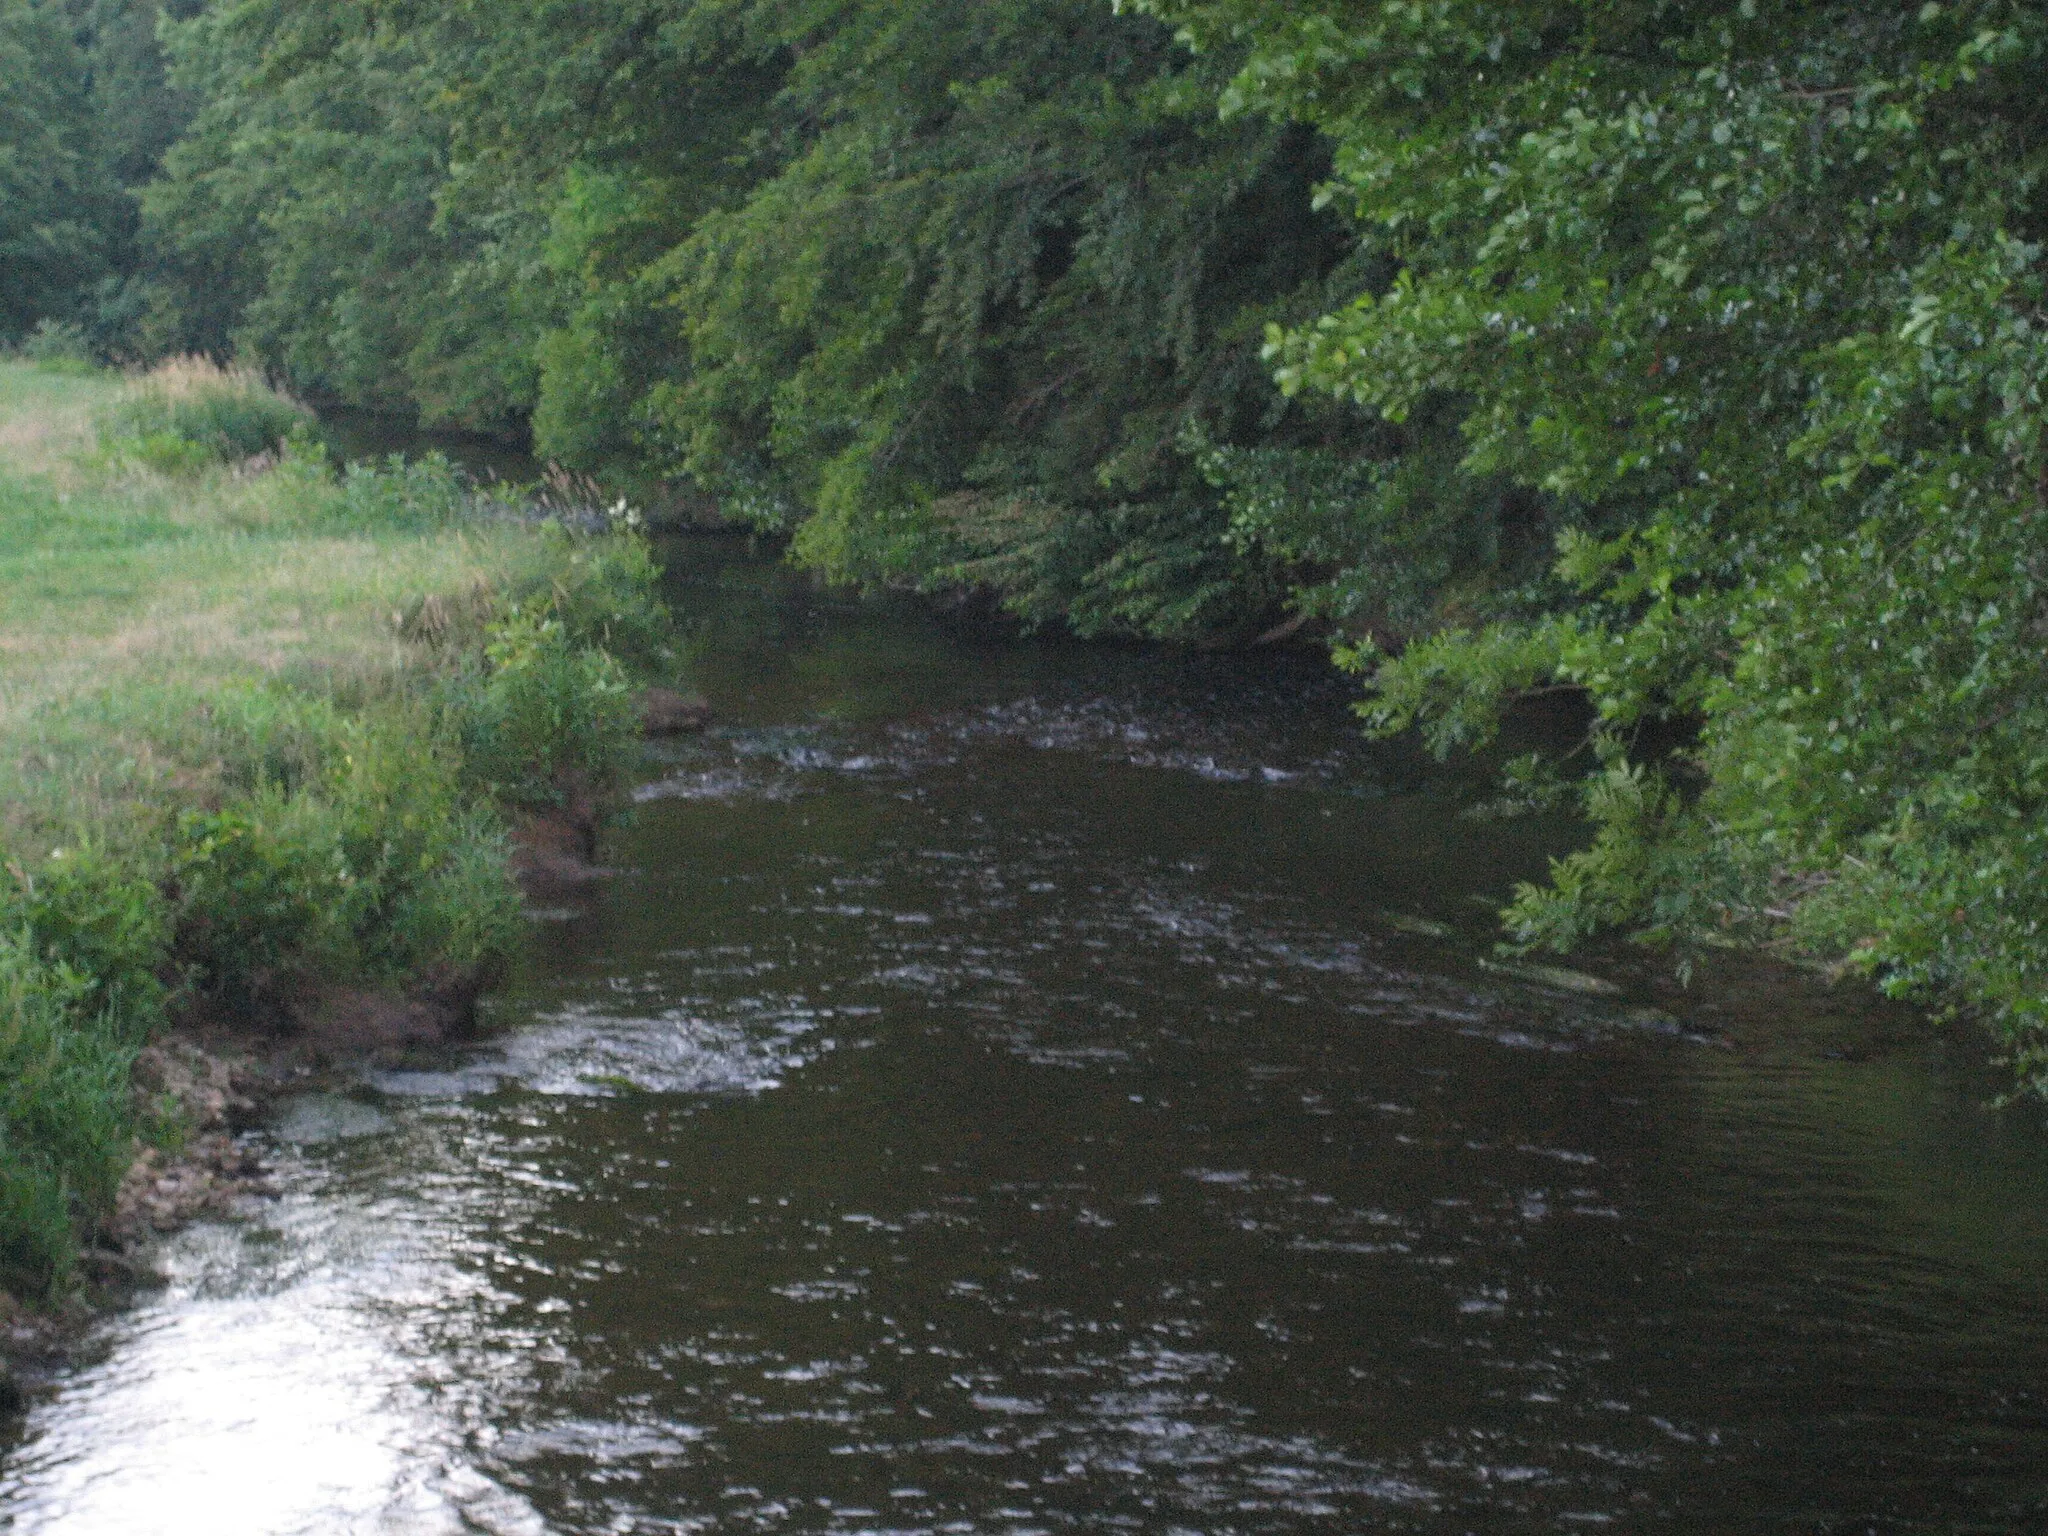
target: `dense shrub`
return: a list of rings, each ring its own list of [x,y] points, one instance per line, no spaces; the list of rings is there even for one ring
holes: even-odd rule
[[[432,452],[412,459],[395,453],[382,461],[351,462],[343,469],[339,497],[333,504],[332,515],[336,523],[354,530],[429,531],[450,526],[477,512],[479,499],[469,478],[443,454]]]
[[[332,904],[324,923],[334,935],[325,941],[331,967],[385,980],[405,977],[427,966],[488,967],[508,952],[519,931],[519,897],[507,873],[502,821],[492,804],[474,795],[460,739],[424,700],[405,699],[341,722],[318,789],[334,856]]]
[[[622,531],[593,536],[556,524],[543,531],[552,551],[546,566],[512,597],[522,607],[543,604],[574,645],[601,650],[631,667],[654,668],[672,659],[673,624],[669,611],[656,594],[659,571],[647,540],[634,532]]]
[[[215,811],[188,810],[179,816],[173,866],[178,919],[177,952],[196,986],[244,1011],[290,994],[283,985],[303,981],[290,970],[331,959],[337,936],[330,903],[345,879],[333,842],[334,827],[317,802],[266,786],[244,803]]]
[[[505,870],[503,834],[492,804],[538,805],[605,795],[623,782],[635,733],[626,674],[607,653],[575,642],[558,618],[515,612],[489,627],[489,640],[426,697],[395,696],[351,712],[326,699],[275,686],[225,690],[204,700],[207,728],[175,750],[213,752],[223,803],[181,810],[169,829],[164,886],[171,903],[172,957],[186,981],[215,1002],[262,1020],[311,978],[398,980],[428,965],[489,966],[517,935],[517,896]]]
[[[308,409],[269,386],[258,374],[243,368],[223,368],[201,358],[183,358],[161,365],[135,381],[121,399],[101,415],[98,425],[104,443],[164,473],[190,472],[213,464],[233,464],[279,450],[292,437],[313,432],[313,418]]]
[[[562,620],[549,611],[515,611],[492,627],[482,663],[451,692],[465,745],[465,758],[478,783],[494,796],[521,806],[558,806],[600,797],[616,789],[638,724],[624,670],[608,652],[578,643]]]
[[[74,845],[56,847],[29,872],[17,862],[10,867],[13,889],[0,907],[0,921],[12,926],[39,962],[78,979],[78,1005],[126,1039],[140,1039],[159,1022],[169,992],[165,982],[171,931],[167,906],[149,872],[88,836]]]

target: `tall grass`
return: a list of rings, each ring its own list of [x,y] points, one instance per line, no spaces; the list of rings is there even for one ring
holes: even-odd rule
[[[394,462],[335,475],[303,435],[288,429],[253,474],[235,445],[208,462],[153,467],[129,433],[173,420],[192,443],[232,417],[219,398],[261,399],[248,377],[186,365],[143,381],[91,380],[101,446],[54,462],[34,415],[78,410],[80,381],[0,362],[0,1287],[35,1297],[66,1285],[79,1239],[101,1220],[147,1121],[130,1102],[129,1064],[149,1037],[195,1011],[258,1030],[290,1027],[296,1001],[331,985],[392,984],[452,970],[488,974],[519,934],[518,897],[507,873],[504,808],[601,794],[618,784],[631,743],[627,663],[661,659],[666,630],[647,547],[634,535],[537,519],[515,496],[481,494],[444,461]]]
[[[97,419],[101,436],[114,451],[125,453],[163,474],[191,474],[215,465],[240,463],[277,452],[296,435],[311,436],[316,426],[311,412],[247,367],[221,365],[203,357],[191,356],[169,360],[134,378]]]
[[[69,1277],[81,1215],[106,1208],[133,1153],[128,1077],[139,1040],[105,1012],[93,1008],[91,980],[40,955],[29,931],[0,931],[0,1281],[35,1294]]]

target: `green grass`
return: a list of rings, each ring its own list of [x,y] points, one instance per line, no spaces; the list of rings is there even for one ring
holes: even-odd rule
[[[481,500],[445,463],[391,464],[337,476],[302,433],[255,461],[131,452],[132,403],[154,386],[111,375],[0,361],[0,1073],[0,1285],[33,1297],[61,1289],[147,1125],[131,1109],[127,1067],[147,1038],[195,1010],[261,1030],[322,985],[389,984],[454,968],[489,971],[518,933],[517,898],[506,871],[502,808],[615,787],[632,740],[623,662],[659,655],[665,630],[645,545],[625,534],[577,535]]]
[[[174,359],[137,378],[94,413],[98,433],[109,452],[129,458],[163,474],[190,474],[215,465],[232,465],[279,452],[293,438],[313,436],[316,422],[308,409],[269,386],[253,370],[221,367],[202,357]]]

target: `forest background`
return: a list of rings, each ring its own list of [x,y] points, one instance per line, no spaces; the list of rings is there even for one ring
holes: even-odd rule
[[[1595,836],[1507,912],[1513,941],[1561,949],[1613,927],[1670,945],[1779,941],[1988,1021],[2023,1084],[2048,1086],[2048,321],[2042,243],[2048,232],[2048,12],[2013,0],[1887,7],[1781,0],[990,0],[950,6],[855,0],[0,0],[0,336],[24,352],[138,362],[195,351],[252,361],[305,396],[508,437],[645,499],[681,499],[789,538],[793,556],[833,580],[993,599],[1027,623],[1196,645],[1321,638],[1361,679],[1372,729],[1421,729],[1440,752],[1486,744],[1515,700],[1543,689],[1581,694],[1591,723],[1577,752],[1512,764],[1503,804],[1578,803]]]

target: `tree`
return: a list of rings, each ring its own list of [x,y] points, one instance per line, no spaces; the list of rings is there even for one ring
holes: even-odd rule
[[[167,29],[172,81],[200,104],[191,124],[142,198],[153,311],[144,326],[156,351],[249,352],[312,394],[464,427],[505,428],[521,420],[533,397],[530,304],[545,301],[523,277],[517,251],[535,240],[532,212],[519,208],[450,209],[451,131],[439,35],[376,3],[243,0],[216,6]]]
[[[1195,46],[1248,51],[1224,107],[1314,122],[1338,144],[1331,194],[1349,205],[1390,271],[1346,304],[1271,341],[1285,387],[1352,400],[1394,420],[1444,408],[1457,414],[1467,476],[1503,477],[1546,502],[1563,526],[1553,587],[1386,657],[1367,645],[1348,654],[1372,675],[1371,717],[1385,730],[1420,723],[1443,750],[1489,735],[1505,700],[1538,684],[1583,688],[1597,713],[1579,793],[1598,838],[1519,898],[1509,917],[1521,941],[1560,946],[1615,922],[1667,939],[1790,922],[1798,936],[1880,973],[1893,988],[1969,998],[2002,1022],[2021,1073],[2048,1082],[2048,680],[2039,661],[2048,629],[2048,474],[2042,250],[2048,16],[2007,0],[1880,9],[1839,3],[1315,3],[1278,8],[1237,0],[1159,0]]]
[[[0,339],[16,337],[42,318],[69,317],[79,295],[107,269],[107,233],[115,192],[106,177],[84,62],[62,6],[37,0],[0,0]]]
[[[1293,496],[1322,458],[1386,457],[1404,439],[1349,407],[1283,399],[1258,353],[1266,320],[1307,317],[1345,292],[1351,248],[1340,217],[1311,203],[1328,146],[1298,125],[1216,122],[1211,105],[1229,70],[1191,62],[1161,25],[1080,0],[937,13],[896,0],[652,0],[616,7],[562,0],[396,6],[360,0],[235,0],[171,31],[175,79],[203,106],[145,200],[157,274],[159,346],[245,347],[312,392],[453,424],[530,427],[542,454],[617,477],[692,480],[734,514],[792,533],[798,556],[838,580],[988,591],[1029,621],[1176,638],[1251,638],[1280,624],[1295,588],[1317,583],[1354,529]],[[1494,560],[1496,498],[1476,497],[1450,535],[1425,539],[1433,572]],[[1378,561],[1411,610],[1428,584]]]

